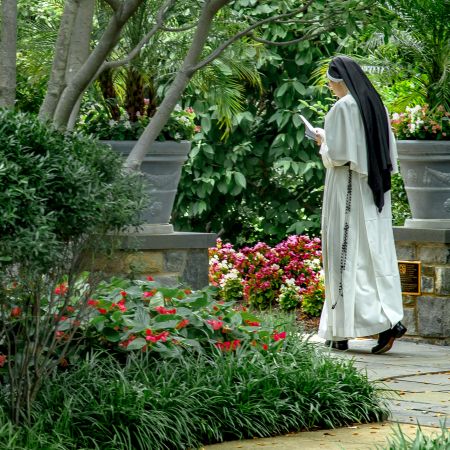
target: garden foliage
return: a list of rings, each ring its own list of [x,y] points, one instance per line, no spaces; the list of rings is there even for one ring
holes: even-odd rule
[[[339,361],[319,351],[295,332],[289,332],[282,348],[276,352],[255,352],[246,345],[238,348],[235,352],[224,352],[217,349],[207,356],[190,353],[176,359],[156,360],[149,354],[133,353],[124,365],[106,353],[89,356],[69,370],[56,373],[49,379],[41,391],[33,413],[34,421],[31,427],[14,427],[0,412],[0,446],[9,450],[24,449],[72,450],[113,448],[117,450],[148,450],[197,448],[205,444],[234,439],[269,436],[318,427],[335,427],[382,419],[386,414],[386,410],[374,386],[368,382],[367,377],[356,370],[351,361]]]
[[[324,290],[321,272],[321,260],[320,239],[316,238],[311,239],[307,236],[292,235],[277,245],[273,247],[261,242],[250,248],[246,247],[236,251],[231,244],[225,244],[219,239],[216,247],[210,249],[210,282],[215,286],[219,286],[220,294],[224,300],[240,300],[260,309],[278,305],[284,310],[288,310],[304,306],[304,312],[313,316],[320,315],[324,299]]]
[[[141,182],[137,175],[127,175],[122,172],[122,160],[107,147],[80,135],[63,134],[52,129],[31,115],[2,109],[0,113],[0,183],[2,187],[0,195],[0,261],[7,263],[33,264],[43,270],[56,262],[67,244],[93,234],[116,230],[139,223],[139,211],[143,201]]]

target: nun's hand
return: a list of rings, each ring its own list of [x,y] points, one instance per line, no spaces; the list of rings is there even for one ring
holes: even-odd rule
[[[323,129],[321,128],[315,128],[314,130],[316,134],[316,141],[317,145],[321,146],[325,139],[325,133]]]

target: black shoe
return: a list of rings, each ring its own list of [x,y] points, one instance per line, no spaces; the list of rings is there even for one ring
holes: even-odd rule
[[[325,343],[326,348],[327,347],[330,347],[337,350],[343,350],[341,351],[348,350],[348,340],[344,340],[338,341],[327,340]]]
[[[378,344],[372,348],[371,352],[374,354],[382,354],[388,351],[392,348],[395,339],[401,338],[406,332],[407,330],[401,322],[399,322],[392,328],[384,331],[379,334]]]

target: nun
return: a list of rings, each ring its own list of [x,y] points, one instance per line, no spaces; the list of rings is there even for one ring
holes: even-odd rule
[[[322,216],[323,257],[326,298],[320,321],[319,336],[325,339],[328,347],[347,351],[349,338],[378,335],[378,344],[372,348],[372,353],[380,354],[390,350],[396,338],[400,338],[407,330],[402,324],[403,312],[401,288],[393,235],[391,209],[391,174],[397,172],[397,158],[395,141],[390,126],[388,114],[379,95],[359,65],[353,59],[343,56],[332,58],[327,74],[330,88],[338,98],[326,116],[324,129],[316,129],[316,138],[326,172]]]

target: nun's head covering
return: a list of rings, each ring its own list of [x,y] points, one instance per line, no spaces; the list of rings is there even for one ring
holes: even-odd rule
[[[327,77],[332,81],[338,82],[343,81],[358,104],[364,126],[367,146],[368,176],[368,183],[373,193],[374,201],[380,213],[384,204],[384,193],[390,190],[392,165],[390,158],[389,141],[389,127],[387,113],[379,95],[359,65],[349,57],[339,56],[333,58],[328,68]]]

